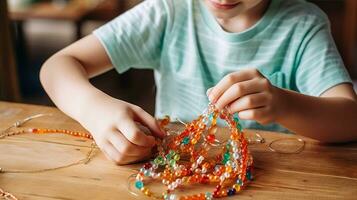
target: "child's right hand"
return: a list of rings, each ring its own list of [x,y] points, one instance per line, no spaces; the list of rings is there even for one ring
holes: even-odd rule
[[[117,99],[102,94],[90,99],[82,106],[79,122],[88,130],[89,130],[97,144],[107,157],[119,164],[127,164],[149,158],[151,154],[152,147],[155,146],[155,137],[162,137],[166,134],[160,128],[155,118],[139,107]],[[146,135],[138,123],[150,129],[151,135]]]

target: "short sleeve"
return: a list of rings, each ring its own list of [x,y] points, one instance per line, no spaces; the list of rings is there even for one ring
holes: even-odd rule
[[[328,19],[324,19],[313,23],[310,29],[306,32],[303,40],[300,46],[300,54],[298,57],[298,63],[296,69],[296,75],[295,80],[297,89],[301,93],[313,96],[319,96],[324,92],[332,87],[342,83],[352,83],[351,79],[347,71],[339,54],[331,34]]]
[[[105,49],[113,65],[118,72],[122,73],[131,68],[139,68],[156,69],[160,64],[160,58],[164,39],[166,32],[169,28],[170,8],[166,0],[147,0],[94,31],[93,34],[98,38]]]

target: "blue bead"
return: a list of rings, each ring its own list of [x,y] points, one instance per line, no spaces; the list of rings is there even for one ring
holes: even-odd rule
[[[208,192],[206,192],[205,196],[206,200],[211,200],[213,197],[212,193]]]
[[[182,143],[186,145],[187,144],[189,143],[190,139],[189,137],[185,137],[182,141]]]
[[[143,188],[144,185],[142,181],[137,181],[135,182],[135,186],[138,190],[139,189]]]
[[[209,116],[209,120],[212,121],[213,119],[213,114],[212,112]]]
[[[249,171],[247,171],[246,175],[248,180],[252,180],[253,178],[252,173]]]
[[[227,192],[228,196],[231,196],[235,194],[236,193],[236,189],[232,188],[230,188],[230,190],[229,188]]]

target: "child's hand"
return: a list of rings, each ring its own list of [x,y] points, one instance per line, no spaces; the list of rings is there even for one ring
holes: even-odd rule
[[[118,164],[126,164],[149,158],[151,154],[151,150],[155,143],[155,137],[163,137],[165,133],[160,128],[156,120],[149,114],[139,107],[107,96],[100,95],[87,101],[82,108],[81,119],[79,120],[84,127],[90,131],[99,147],[109,159],[113,160]],[[145,134],[142,127],[138,123],[150,129],[151,135]]]
[[[207,94],[211,102],[215,103],[217,108],[221,109],[227,106],[230,113],[234,113],[238,112],[240,119],[254,120],[262,124],[267,124],[275,121],[280,114],[279,112],[281,104],[279,96],[280,94],[279,89],[275,87],[256,69],[249,69],[247,70],[242,70],[238,72],[231,73],[226,76],[215,86],[207,91]]]

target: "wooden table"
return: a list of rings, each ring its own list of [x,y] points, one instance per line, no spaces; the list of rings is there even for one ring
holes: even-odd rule
[[[255,159],[255,179],[241,194],[229,199],[357,199],[357,144],[349,144],[333,146],[324,146],[313,140],[301,137],[307,142],[304,151],[299,154],[283,154],[271,152],[267,147],[270,142],[279,138],[297,137],[275,133],[258,131],[266,139],[267,143],[250,145],[250,149]],[[0,174],[0,188],[12,193],[20,199],[115,199],[148,199],[143,196],[135,197],[127,192],[127,179],[140,165],[117,166],[106,158],[99,152],[88,165],[80,165],[55,171],[31,174],[10,174],[6,173]],[[60,135],[44,135],[40,136],[28,135],[23,135],[0,140],[0,167],[7,169],[38,169],[56,166],[74,161],[82,158],[89,149],[89,142],[81,139]],[[15,121],[34,114],[43,113],[52,113],[53,117],[42,118],[28,123],[26,127],[64,128],[74,130],[84,130],[80,125],[56,109],[48,107],[0,102],[0,129],[4,129]],[[180,192],[201,191],[201,186],[186,188]],[[297,143],[289,143],[289,148],[296,148]],[[251,137],[256,131],[247,131],[247,136]]]

